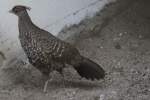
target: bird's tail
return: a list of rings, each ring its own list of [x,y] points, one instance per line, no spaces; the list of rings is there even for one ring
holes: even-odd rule
[[[82,78],[83,76],[84,78],[93,80],[96,79],[101,79],[105,77],[105,72],[102,67],[91,60],[87,58],[82,58],[84,59],[81,63],[76,66],[74,66],[74,67]]]

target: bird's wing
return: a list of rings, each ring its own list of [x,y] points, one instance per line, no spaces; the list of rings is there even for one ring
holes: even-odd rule
[[[72,58],[70,57],[74,57],[71,55],[75,55],[79,53],[78,50],[68,43],[65,42],[52,35],[48,32],[43,30],[39,31],[42,33],[42,37],[41,35],[37,40],[38,44],[37,44],[38,46],[45,55],[49,55],[53,57],[54,59],[67,60]]]

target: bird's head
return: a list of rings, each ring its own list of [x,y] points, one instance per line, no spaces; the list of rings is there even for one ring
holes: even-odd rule
[[[18,16],[23,12],[27,11],[25,10],[30,10],[31,8],[26,6],[18,5],[17,5],[13,7],[9,12],[14,14]]]

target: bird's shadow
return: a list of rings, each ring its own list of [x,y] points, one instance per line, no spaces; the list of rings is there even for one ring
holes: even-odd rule
[[[54,87],[54,89],[63,88],[78,88],[86,90],[95,89],[93,88],[100,89],[104,87],[104,86],[103,82],[94,81],[86,80],[60,80],[58,81],[52,81],[50,82],[48,87],[49,89],[53,89]]]

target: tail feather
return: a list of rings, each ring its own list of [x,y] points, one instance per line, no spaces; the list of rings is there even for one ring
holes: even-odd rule
[[[74,66],[77,71],[81,77],[85,77],[87,79],[93,79],[91,80],[97,79],[101,79],[105,77],[105,72],[102,67],[97,64],[91,60],[87,58],[84,58],[83,62],[81,62],[78,66]]]

